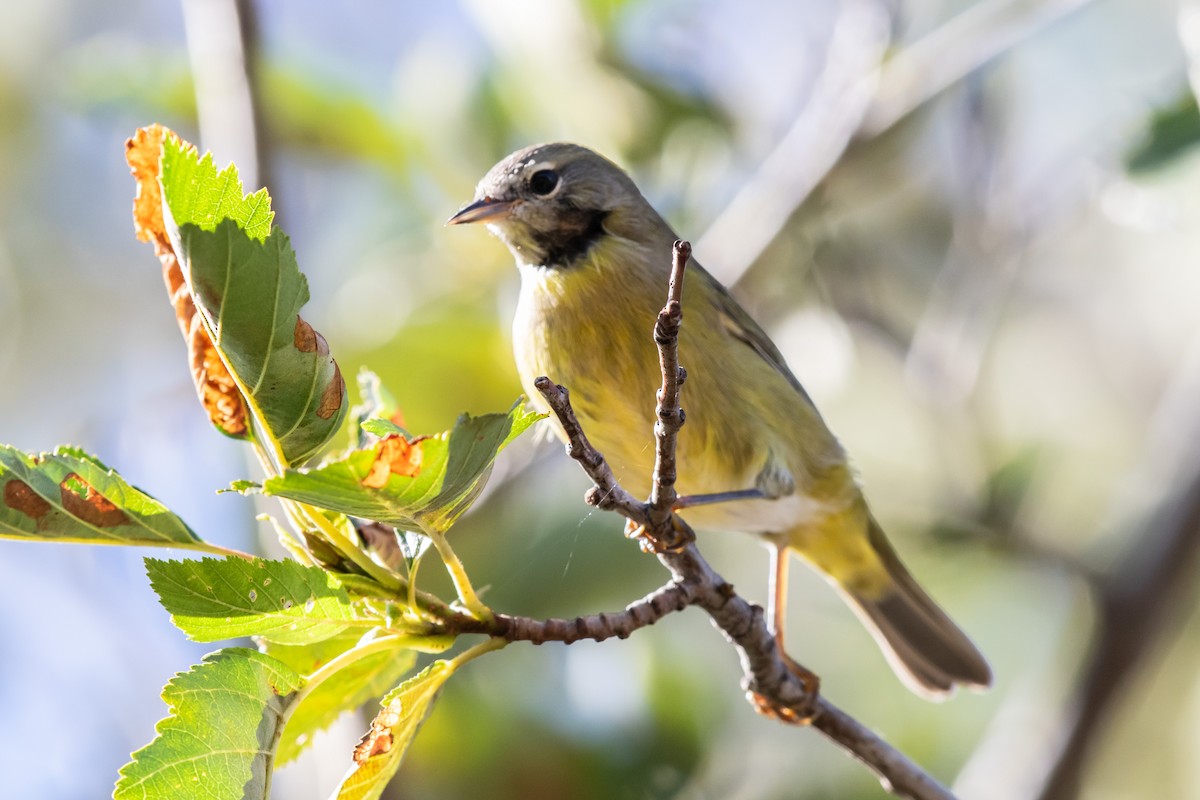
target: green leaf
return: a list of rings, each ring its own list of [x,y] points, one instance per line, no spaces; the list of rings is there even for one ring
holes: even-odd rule
[[[177,250],[199,311],[217,349],[253,412],[256,435],[276,444],[285,464],[302,463],[327,443],[339,426],[347,411],[346,385],[323,337],[297,314],[309,297],[307,282],[299,271],[287,235],[276,228],[263,242],[254,241],[231,220],[224,220],[211,232],[190,224],[180,227]]]
[[[132,761],[123,767],[112,797],[116,800],[145,800],[149,798],[173,798],[181,800],[265,800],[269,795],[275,743],[288,708],[301,684],[301,677],[278,660],[246,648],[231,648],[212,653],[189,671],[175,675],[161,693],[170,714],[158,723],[155,741],[132,754]]]
[[[1166,166],[1200,144],[1200,112],[1195,93],[1186,87],[1173,104],[1157,110],[1149,121],[1148,129],[1126,156],[1126,165],[1131,173],[1144,173]]]
[[[340,716],[384,695],[416,663],[417,651],[403,649],[371,653],[360,658],[353,658],[353,649],[362,637],[355,632],[341,634],[329,640],[305,647],[266,645],[266,652],[287,663],[302,674],[309,675],[341,656],[346,663],[301,699],[284,729],[277,753],[277,764],[283,764],[297,757],[311,741],[313,734],[328,727]]]
[[[406,529],[445,531],[470,505],[481,490],[498,452],[544,415],[526,411],[519,401],[507,414],[490,414],[477,417],[462,415],[452,430],[429,438],[413,440],[412,445],[420,448],[420,461],[408,463],[410,476],[387,470],[387,463],[377,465],[388,440],[351,452],[344,457],[309,471],[289,470],[264,482],[263,493],[287,498]],[[372,429],[387,434],[396,426],[385,420],[371,420]],[[386,471],[380,477],[379,467]]]
[[[150,545],[204,549],[208,547],[179,517],[153,498],[130,485],[93,456],[75,448],[61,447],[52,454],[30,455],[6,445],[0,445],[0,537],[97,544]]]
[[[271,233],[274,214],[266,188],[246,196],[235,165],[230,164],[218,172],[211,153],[200,156],[195,148],[177,137],[169,136],[164,139],[160,168],[161,182],[165,203],[176,226],[194,225],[211,232],[222,220],[231,219],[252,239],[261,242]]]
[[[324,446],[336,431],[347,411],[345,383],[324,339],[297,314],[309,297],[307,282],[299,270],[287,235],[271,226],[273,215],[265,189],[247,196],[232,164],[218,172],[209,153],[201,158],[192,147],[169,135],[163,142],[161,176],[167,232],[204,328],[250,409],[255,440],[271,444],[270,452],[279,467],[301,463]]]
[[[284,644],[306,644],[327,639],[353,626],[363,628],[379,623],[370,617],[362,603],[355,604],[336,577],[321,568],[306,566],[290,560],[275,561],[237,558],[170,561],[147,558],[145,562],[151,585],[172,618],[174,624],[196,641],[213,641],[249,635]]]
[[[444,683],[456,669],[451,661],[436,661],[422,672],[406,681],[385,697],[382,704],[383,708],[372,722],[371,729],[355,751],[354,758],[355,762],[339,787],[335,800],[375,800],[380,797],[389,780],[394,776],[408,748],[431,709]]]

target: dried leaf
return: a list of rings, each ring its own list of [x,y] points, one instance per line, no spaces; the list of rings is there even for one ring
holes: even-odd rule
[[[400,435],[390,435],[381,441],[376,458],[368,474],[361,482],[363,486],[371,488],[381,488],[385,486],[391,473],[405,477],[414,477],[421,472],[422,454],[421,438],[409,441]]]
[[[161,264],[169,298],[188,348],[190,368],[200,401],[214,426],[229,436],[244,438],[247,433],[247,408],[235,381],[219,355],[211,338],[196,312],[196,308],[164,224],[162,195],[159,177],[163,141],[168,137],[178,138],[176,134],[160,125],[155,124],[138,130],[126,143],[126,158],[137,184],[133,213],[136,235],[139,240],[152,243]]]

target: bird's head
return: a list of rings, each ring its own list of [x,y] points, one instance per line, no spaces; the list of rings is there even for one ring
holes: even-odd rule
[[[490,231],[507,244],[520,263],[563,269],[572,267],[608,234],[639,239],[639,227],[665,225],[645,200],[633,182],[618,166],[591,150],[573,144],[559,143],[537,145],[517,151],[496,164],[477,185],[474,201],[450,218],[448,224],[486,222]]]

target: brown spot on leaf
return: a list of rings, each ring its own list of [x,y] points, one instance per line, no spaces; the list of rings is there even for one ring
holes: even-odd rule
[[[75,473],[69,473],[59,484],[62,504],[67,512],[89,524],[99,527],[112,527],[130,522],[128,515],[102,495],[93,487]]]
[[[320,419],[330,419],[341,409],[345,401],[345,381],[335,361],[331,361],[335,372],[325,387],[315,412]],[[300,351],[306,353],[316,353],[320,356],[327,356],[331,353],[324,337],[298,315],[294,328],[294,345]]]
[[[18,479],[12,479],[5,484],[3,492],[3,501],[5,505],[37,521],[52,509],[51,505],[39,495],[26,483]]]
[[[395,699],[378,714],[372,722],[369,730],[360,741],[354,750],[353,759],[356,764],[361,765],[371,758],[388,753],[392,749],[393,743],[392,727],[399,723],[401,706],[399,699]]]
[[[294,345],[302,352],[316,352],[322,355],[328,355],[330,351],[327,343],[323,336],[313,329],[311,325],[297,315],[294,331]]]
[[[189,349],[191,371],[198,396],[212,423],[229,436],[244,437],[247,431],[247,410],[243,399],[231,375],[217,353],[212,341],[196,312],[195,304],[165,229],[159,181],[163,141],[169,137],[179,140],[176,134],[163,126],[156,124],[138,130],[126,143],[126,158],[137,184],[133,215],[137,239],[153,243],[161,264],[169,297]]]
[[[410,442],[400,435],[393,434],[384,438],[378,445],[378,453],[369,473],[360,483],[367,488],[382,488],[387,482],[391,474],[395,474],[412,478],[420,473],[422,462],[421,438]]]
[[[341,408],[346,398],[346,388],[344,379],[337,364],[333,361],[334,374],[321,396],[320,402],[315,412],[320,419],[331,419]]]

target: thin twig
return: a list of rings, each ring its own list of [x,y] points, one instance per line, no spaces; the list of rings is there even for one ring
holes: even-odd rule
[[[492,620],[482,620],[463,614],[447,619],[447,631],[454,633],[482,633],[512,641],[525,641],[538,645],[549,642],[568,644],[583,640],[603,641],[613,637],[624,639],[639,629],[653,624],[669,614],[680,611],[693,603],[693,588],[672,581],[616,613],[602,612],[598,614],[568,619],[555,619],[537,620],[526,617],[496,614]]]
[[[682,297],[684,273],[691,254],[691,243],[675,241],[672,250],[672,268],[667,301],[657,318],[654,330],[654,338],[658,346],[662,383],[657,395],[656,418],[654,429],[656,441],[656,460],[653,472],[649,514],[653,528],[661,528],[671,515],[677,495],[675,485],[677,477],[676,450],[677,435],[684,422],[685,415],[679,403],[679,391],[686,378],[686,373],[678,364],[678,336],[682,321]]]

